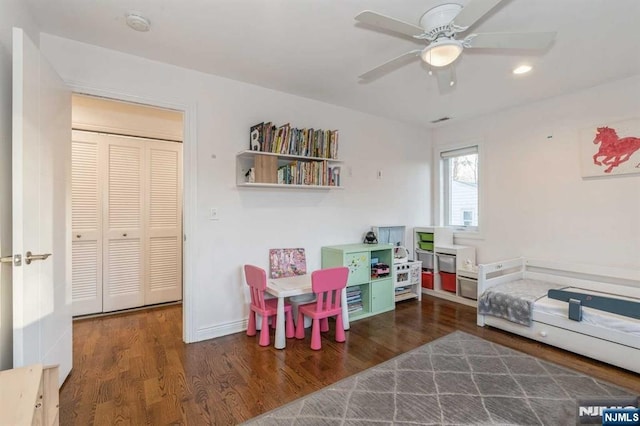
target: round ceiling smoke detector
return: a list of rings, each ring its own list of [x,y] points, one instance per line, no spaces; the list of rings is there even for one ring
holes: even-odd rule
[[[146,18],[137,14],[131,13],[126,16],[126,22],[129,27],[137,31],[144,32],[149,31],[150,27],[150,21]]]

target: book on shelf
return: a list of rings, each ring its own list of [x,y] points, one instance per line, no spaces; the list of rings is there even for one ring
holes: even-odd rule
[[[265,135],[263,144],[262,149],[263,152],[271,152],[272,148],[274,135],[276,130],[276,128],[271,122],[267,122],[264,127],[264,131]]]
[[[329,157],[333,159],[339,158],[338,157],[338,130],[331,131]]]
[[[348,307],[348,312],[351,313],[361,311],[363,310],[363,305],[361,304],[349,304]]]
[[[290,153],[289,150],[289,146],[290,128],[290,124],[286,123],[279,128],[278,145],[276,153],[282,154],[286,154]]]
[[[305,150],[304,151],[303,155],[308,156],[312,156],[311,149],[312,151],[313,142],[314,128],[310,128],[307,133]]]
[[[250,142],[249,149],[253,151],[263,151],[264,131],[264,123],[260,123],[250,127]]]

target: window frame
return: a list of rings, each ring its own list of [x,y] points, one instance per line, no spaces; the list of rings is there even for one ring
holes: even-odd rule
[[[434,213],[435,223],[440,226],[452,229],[455,237],[475,239],[483,239],[484,221],[484,188],[483,169],[486,165],[482,140],[470,140],[465,142],[441,144],[434,146],[434,153],[433,158],[435,163],[434,168]],[[445,224],[445,194],[444,185],[446,184],[444,176],[444,170],[442,154],[447,152],[456,151],[462,151],[475,148],[477,150],[478,158],[477,184],[478,198],[478,208],[477,212],[478,222],[478,226],[453,226]]]

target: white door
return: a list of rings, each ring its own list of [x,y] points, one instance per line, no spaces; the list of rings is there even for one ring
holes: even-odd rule
[[[143,232],[144,189],[142,179],[143,175],[144,145],[139,143],[136,139],[111,135],[96,135],[108,139],[106,165],[106,183],[104,207],[104,255],[103,308],[104,312],[144,306],[144,278],[145,274]]]
[[[71,94],[38,49],[22,30],[13,28],[13,116],[12,177],[13,253],[22,256],[21,263],[13,265],[13,363],[15,367],[38,363],[59,365],[60,385],[72,368],[71,266],[70,220]],[[45,254],[52,254],[48,258],[29,261],[29,254],[37,258]]]
[[[104,156],[99,154],[105,146],[100,146],[97,134],[86,132],[72,131],[72,231],[71,235],[72,247],[72,291],[73,315],[82,315],[102,312],[103,289],[102,284],[102,252],[103,248],[102,231],[102,202],[101,167],[100,160]]]
[[[148,188],[145,205],[148,210],[145,215],[148,219],[145,224],[146,231],[145,248],[147,263],[147,281],[145,287],[145,304],[153,304],[180,300],[182,296],[182,144],[173,142],[151,141],[146,141],[146,152],[147,158],[146,177],[148,183],[144,186]]]

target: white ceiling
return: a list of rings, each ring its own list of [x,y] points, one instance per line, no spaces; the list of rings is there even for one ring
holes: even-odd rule
[[[369,83],[359,83],[357,76],[386,61],[425,44],[356,24],[353,16],[367,9],[416,24],[425,11],[448,0],[70,0],[27,0],[34,17],[44,32],[301,96],[423,126],[431,126],[430,121],[445,116],[461,119],[567,93],[640,73],[640,0],[506,0],[483,18],[468,32],[557,31],[556,41],[548,51],[536,55],[508,54],[467,49],[456,63],[457,85],[450,94],[440,94],[435,80],[418,59]],[[125,14],[130,11],[140,12],[151,21],[152,27],[148,33],[135,32],[125,25]],[[535,67],[529,75],[516,77],[510,70],[520,62],[528,62]],[[455,0],[464,6],[469,0]]]

